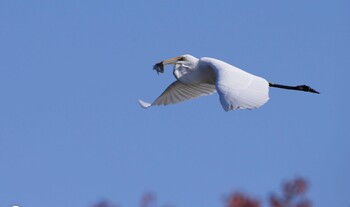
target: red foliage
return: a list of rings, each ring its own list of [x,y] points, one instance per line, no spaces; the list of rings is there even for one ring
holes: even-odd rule
[[[256,200],[248,197],[241,193],[234,193],[234,194],[230,196],[227,207],[260,207],[260,202],[259,202]]]
[[[150,193],[146,193],[146,195],[145,193],[141,199],[140,206],[141,207],[150,207],[155,206],[156,196],[154,194]]]
[[[282,185],[282,192],[280,197],[274,194],[269,198],[269,207],[312,207],[311,202],[307,199],[305,195],[307,191],[308,187],[307,183],[304,179],[300,178],[295,179],[287,182]],[[257,200],[247,196],[242,193],[236,192],[231,195],[227,200],[226,207],[262,207],[261,203]],[[156,196],[151,193],[147,193],[140,199],[140,207],[156,207]],[[106,201],[102,201],[92,206],[94,207],[119,207]],[[165,207],[165,205],[162,206]],[[170,207],[170,205],[167,206]]]
[[[277,195],[272,195],[270,198],[270,206],[273,207],[312,207],[311,202],[306,199],[305,196],[307,189],[307,183],[304,179],[300,178],[297,178],[293,180],[285,183],[284,183],[282,187],[283,196],[279,197],[275,196]]]
[[[311,202],[306,199],[305,195],[307,191],[307,182],[301,178],[297,178],[288,182],[287,182],[282,185],[282,196],[272,195],[269,200],[270,207],[312,207]],[[227,203],[227,207],[261,207],[260,202],[245,195],[241,193],[233,193],[229,198]]]
[[[94,207],[118,207],[118,205],[113,204],[107,201],[102,201],[94,205],[92,206]]]
[[[305,180],[301,178],[296,178],[296,179],[285,183],[283,187],[283,192],[285,197],[288,198],[292,198],[299,195],[303,195],[307,190],[307,184]]]

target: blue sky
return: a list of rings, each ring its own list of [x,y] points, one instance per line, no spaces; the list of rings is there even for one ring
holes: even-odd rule
[[[349,74],[350,22],[349,1],[342,0],[246,1],[91,1],[38,1],[2,0],[0,7],[0,206],[18,205],[23,206],[89,206],[105,198],[123,206],[138,206],[141,196],[146,192],[155,192],[160,204],[171,204],[181,207],[205,206],[216,207],[223,206],[222,197],[238,189],[258,199],[265,199],[270,192],[280,190],[280,182],[299,176],[305,177],[310,183],[309,197],[317,207],[350,206],[349,96],[347,83]],[[140,98],[151,102],[173,81],[172,68],[166,68],[165,74],[158,75],[151,69],[155,62],[186,53],[199,57],[206,56],[218,58],[274,82],[293,85],[306,83],[320,91],[321,95],[275,89],[270,89],[270,101],[258,110],[226,112],[221,108],[217,94],[174,105],[143,110],[136,101]]]

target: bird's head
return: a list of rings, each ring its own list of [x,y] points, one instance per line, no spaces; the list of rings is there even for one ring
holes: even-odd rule
[[[183,55],[168,59],[162,61],[155,64],[153,68],[153,69],[157,71],[157,73],[163,73],[164,71],[164,66],[169,64],[173,64],[176,68],[177,65],[185,66],[189,68],[195,68],[198,62],[198,59],[195,57],[191,55],[185,54],[187,55]]]

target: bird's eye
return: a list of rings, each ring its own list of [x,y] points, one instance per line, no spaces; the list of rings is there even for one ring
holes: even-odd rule
[[[186,59],[184,57],[180,57],[179,60],[180,61],[184,61]]]

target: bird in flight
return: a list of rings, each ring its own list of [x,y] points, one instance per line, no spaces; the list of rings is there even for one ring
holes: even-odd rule
[[[164,66],[170,64],[174,65],[173,70],[173,74],[176,80],[166,88],[164,92],[153,102],[148,103],[139,99],[139,104],[144,108],[148,108],[152,106],[173,104],[192,99],[198,97],[211,94],[218,92],[221,104],[225,111],[240,109],[254,109],[258,108],[267,102],[269,98],[269,87],[271,87],[315,93],[320,94],[316,90],[306,85],[290,86],[277,84],[269,82],[263,78],[256,76],[227,63],[217,59],[205,57],[199,59],[190,55],[182,55],[177,57],[168,59],[155,64],[153,68],[158,74],[164,72]]]

